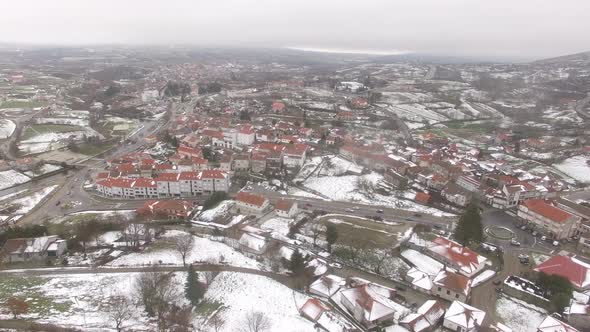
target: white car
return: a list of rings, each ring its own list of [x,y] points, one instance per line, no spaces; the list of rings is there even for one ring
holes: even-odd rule
[[[553,246],[559,246],[559,242],[557,241],[553,241],[552,245],[553,243]]]
[[[345,211],[348,212],[353,212],[354,210],[350,208],[346,208]]]
[[[542,241],[546,241],[547,237],[546,239],[546,236],[542,236],[541,239]]]
[[[335,262],[332,262],[328,264],[331,267],[337,269],[341,269],[342,267],[343,266],[339,263]]]

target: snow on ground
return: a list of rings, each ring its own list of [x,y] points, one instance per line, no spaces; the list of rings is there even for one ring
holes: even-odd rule
[[[162,239],[156,240],[155,243],[151,244],[154,248],[147,247],[143,252],[131,253],[120,257],[108,263],[107,266],[139,266],[157,264],[178,265],[182,265],[182,259],[180,255],[174,248],[174,243],[177,238],[188,233],[177,231],[167,231],[164,235]],[[230,265],[255,269],[260,269],[260,264],[254,260],[247,257],[225,244],[200,237],[193,236],[194,242],[191,250],[186,258],[186,263],[199,262],[208,262],[215,263],[224,262]]]
[[[129,219],[133,218],[135,216],[136,212],[135,210],[86,210],[88,211],[84,211],[76,212],[69,215],[75,216],[73,215],[96,215],[96,216],[101,218],[102,219],[106,219],[106,218],[115,216],[124,218]]]
[[[546,316],[546,311],[527,303],[516,299],[503,296],[500,296],[496,303],[496,311],[497,315],[503,322],[506,325],[514,331],[523,332],[536,332],[537,328]]]
[[[211,222],[217,218],[227,216],[231,208],[234,204],[234,201],[230,200],[226,200],[221,202],[215,207],[208,210],[203,211],[196,219],[200,221]]]
[[[29,181],[31,179],[21,173],[14,170],[6,170],[8,171],[4,171],[0,172],[0,190],[14,186],[18,184],[21,184]]]
[[[55,171],[56,171],[62,168],[61,167],[56,165],[50,164],[43,164],[43,165],[34,171],[28,171],[23,173],[27,175],[28,176],[33,177],[38,176]]]
[[[401,256],[406,259],[419,270],[429,275],[433,276],[437,274],[442,270],[444,266],[439,262],[430,257],[423,254],[415,250],[411,249],[407,249],[402,252]]]
[[[13,214],[25,214],[29,212],[38,204],[48,195],[59,186],[55,185],[45,188],[30,195],[12,201],[10,204],[16,204],[20,206]]]
[[[274,217],[264,222],[261,226],[261,228],[266,229],[268,229],[275,233],[277,233],[283,235],[287,235],[289,232],[289,227],[292,222],[293,224],[293,219],[287,218],[278,217]]]
[[[293,290],[269,278],[262,276],[230,272],[222,272],[213,280],[204,297],[210,301],[217,301],[222,303],[224,308],[220,313],[226,323],[221,331],[226,332],[239,331],[243,326],[247,314],[252,311],[261,311],[267,316],[271,324],[269,331],[296,332],[315,331],[312,323],[298,314],[298,309],[304,304],[308,297]]]
[[[16,124],[12,121],[7,119],[0,119],[0,139],[5,139],[11,136],[16,128]]]
[[[59,118],[55,117],[57,118],[37,118],[35,119],[36,123],[41,124],[51,124],[72,125],[84,127],[90,126],[89,125],[89,121],[88,119],[78,118]]]
[[[374,193],[374,187],[383,182],[383,177],[377,173],[374,172],[369,174],[360,176],[351,175],[336,177],[309,177],[302,185],[321,194],[332,200],[356,202],[371,205],[380,205],[395,208],[441,216],[450,216],[451,214],[446,213],[434,208],[426,207],[411,201],[398,198],[399,197],[382,195]]]
[[[25,190],[21,190],[13,193],[2,196],[0,196],[0,201],[5,201],[12,198],[17,196],[27,191],[26,188]]]
[[[130,299],[134,299],[134,283],[139,273],[117,273],[115,274],[76,274],[53,276],[46,275],[33,278],[24,277],[23,281],[13,284],[7,283],[2,286],[13,288],[14,295],[24,297],[28,300],[30,307],[29,313],[22,318],[34,319],[40,322],[52,323],[57,325],[75,327],[90,331],[116,331],[111,319],[106,312],[106,306],[110,305],[109,296],[124,296]],[[140,331],[155,330],[155,326],[149,326],[147,317],[140,306],[132,306],[132,317],[124,325],[125,329],[142,330]],[[177,273],[175,277],[181,286],[184,279],[184,273]],[[4,313],[0,313],[1,318],[12,318]],[[178,289],[181,295],[182,289]],[[6,278],[4,283],[10,279]]]
[[[473,287],[477,286],[490,279],[496,274],[496,272],[492,270],[485,270],[473,279],[472,286]]]
[[[583,183],[590,183],[590,167],[587,162],[590,160],[588,157],[582,156],[576,156],[565,160],[559,164],[554,164],[553,166],[562,172],[575,179]]]

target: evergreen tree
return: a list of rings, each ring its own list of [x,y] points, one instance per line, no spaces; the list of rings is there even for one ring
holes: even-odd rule
[[[457,241],[466,246],[470,242],[474,242],[478,243],[482,242],[483,238],[483,226],[481,222],[481,216],[479,212],[479,208],[476,203],[471,203],[461,217],[459,221],[455,230],[454,236]]]
[[[193,306],[196,306],[203,297],[205,292],[204,288],[198,279],[198,274],[194,270],[192,265],[189,265],[185,287],[185,296]]]
[[[299,251],[300,250],[296,249],[291,256],[291,259],[289,265],[289,269],[292,271],[294,276],[300,276],[304,274],[305,266],[305,264],[303,256]]]
[[[333,224],[329,223],[326,228],[326,240],[328,244],[328,250],[330,253],[332,249],[332,245],[337,241],[338,237],[338,232],[336,228]]]

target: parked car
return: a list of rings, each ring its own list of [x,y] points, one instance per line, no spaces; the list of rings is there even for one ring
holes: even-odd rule
[[[521,243],[513,239],[510,241],[510,243],[511,245],[516,246],[520,246],[521,244]]]
[[[353,212],[354,210],[350,208],[346,208],[345,211],[348,212]]]
[[[493,285],[496,285],[497,286],[501,284],[502,282],[503,281],[499,279],[494,281],[493,280]]]
[[[337,269],[341,269],[343,267],[342,264],[336,262],[332,262],[328,264],[331,267]]]
[[[552,245],[553,243],[553,246],[559,246],[560,242],[559,244],[559,241],[553,241]]]
[[[496,293],[497,292],[500,293],[504,290],[500,287],[499,287],[495,288]]]
[[[382,209],[378,209],[377,212],[378,213],[383,213],[383,210]]]
[[[541,236],[541,240],[544,241],[546,241],[547,237],[546,239],[546,236]]]
[[[538,232],[537,231],[533,231],[532,234],[532,236],[536,237],[538,234]]]

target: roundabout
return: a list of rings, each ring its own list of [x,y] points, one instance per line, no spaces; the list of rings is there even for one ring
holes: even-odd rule
[[[511,240],[516,237],[514,232],[511,230],[505,227],[497,226],[489,226],[485,228],[485,233],[490,236],[497,239],[504,240]]]

